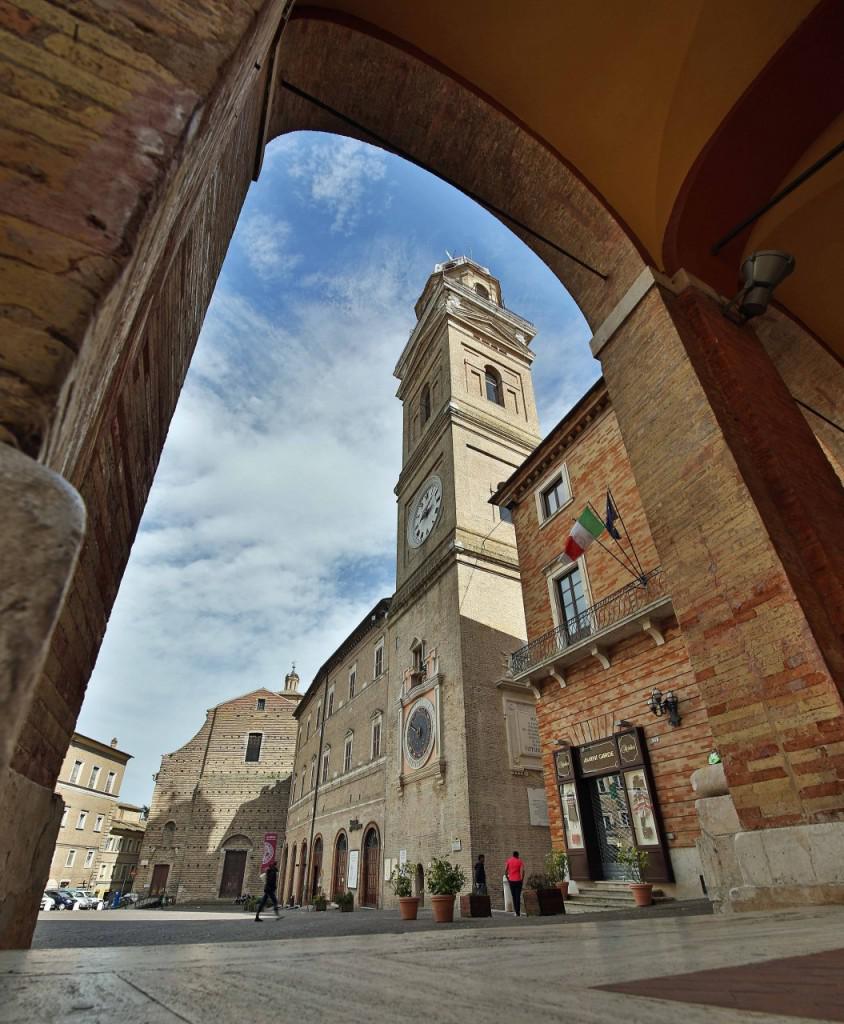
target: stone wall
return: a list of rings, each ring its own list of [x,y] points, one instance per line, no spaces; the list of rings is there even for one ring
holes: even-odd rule
[[[282,848],[290,790],[289,776],[293,766],[296,725],[293,715],[299,697],[261,689],[222,704],[209,711],[203,727],[183,748],[163,757],[154,792],[135,883],[138,893],[149,889],[156,864],[169,864],[167,891],[179,901],[190,900],[212,901],[218,899],[226,848],[248,851],[243,891],[258,892],[262,885],[259,874],[265,832],[277,832],[280,852]],[[248,733],[259,732],[263,735],[259,762],[245,762]],[[257,700],[265,701],[265,708],[258,711]]]

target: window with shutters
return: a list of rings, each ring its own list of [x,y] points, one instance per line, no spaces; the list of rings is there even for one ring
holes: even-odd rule
[[[325,785],[328,781],[330,761],[330,747],[326,747],[323,753],[322,760],[321,783]]]
[[[83,762],[79,760],[76,760],[70,774],[69,781],[71,783],[77,783],[83,766]]]
[[[88,815],[87,811],[84,810],[79,812],[76,828],[79,830],[84,829],[87,819]]]
[[[258,698],[256,701],[256,711],[264,711],[266,708],[266,698]]]
[[[317,758],[315,754],[311,761],[310,784],[309,789],[314,790],[316,783]]]
[[[356,664],[349,670],[348,681],[348,691],[350,700],[354,698],[356,690],[356,682],[357,666]]]
[[[259,732],[251,732],[248,736],[245,759],[246,763],[259,763],[262,743],[263,734]]]
[[[104,819],[104,815],[97,815],[95,819],[93,830],[96,832],[101,832],[103,827]]]
[[[95,850],[89,849],[86,854],[85,862],[84,863],[84,867],[89,868],[93,863],[95,852]]]
[[[380,715],[373,720],[372,726],[371,747],[371,756],[373,760],[380,757],[381,747],[381,734],[382,720]]]
[[[101,770],[99,766],[94,766],[92,768],[89,780],[89,788],[96,789],[99,776]]]
[[[334,709],[334,703],[335,691],[333,685],[329,690],[327,695],[326,718],[330,717],[333,713]]]
[[[374,678],[378,678],[384,671],[384,643],[382,639],[375,648],[374,657]]]
[[[108,773],[106,785],[105,790],[106,793],[111,794],[113,791],[116,779],[116,773],[112,771]]]
[[[344,772],[350,771],[352,766],[353,734],[349,734],[345,739],[344,748],[344,763],[343,768]]]
[[[74,865],[77,850],[72,849],[68,851],[66,859],[65,866],[70,867]]]

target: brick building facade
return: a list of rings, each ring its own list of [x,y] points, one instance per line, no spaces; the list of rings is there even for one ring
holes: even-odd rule
[[[385,732],[388,721],[390,653],[387,641],[387,615],[391,600],[383,599],[370,611],[315,675],[295,713],[298,724],[296,765],[292,781],[284,848],[280,860],[280,894],[285,902],[299,903],[320,891],[330,898],[346,890],[355,891],[359,904],[374,907],[384,904],[381,852],[385,833],[386,776]]]
[[[293,671],[286,676],[284,692],[259,689],[209,709],[203,727],[186,745],[162,758],[141,853],[135,890],[153,895],[165,892],[179,900],[231,900],[245,892],[258,892],[262,886],[259,873],[265,832],[284,834],[294,756],[296,724],[293,715],[302,696],[297,692],[298,677]]]
[[[119,816],[119,794],[127,764],[132,756],[118,748],[116,739],[107,744],[75,732],[65,757],[55,791],[64,803],[59,833],[52,859],[47,887],[70,887],[95,888],[106,845],[112,837],[112,824]]]

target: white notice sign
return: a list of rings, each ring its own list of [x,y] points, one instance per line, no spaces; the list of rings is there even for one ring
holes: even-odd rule
[[[548,827],[549,823],[548,810],[546,797],[544,789],[534,788],[527,789],[529,808],[530,825]]]
[[[348,889],[356,889],[358,884],[358,871],[359,851],[354,850],[349,852],[347,885]]]

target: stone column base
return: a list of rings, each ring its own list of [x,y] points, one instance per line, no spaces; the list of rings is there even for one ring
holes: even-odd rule
[[[0,780],[0,821],[4,822],[0,835],[0,949],[25,949],[30,945],[44,889],[49,873],[64,806],[62,799],[52,791],[35,783],[8,768]]]

